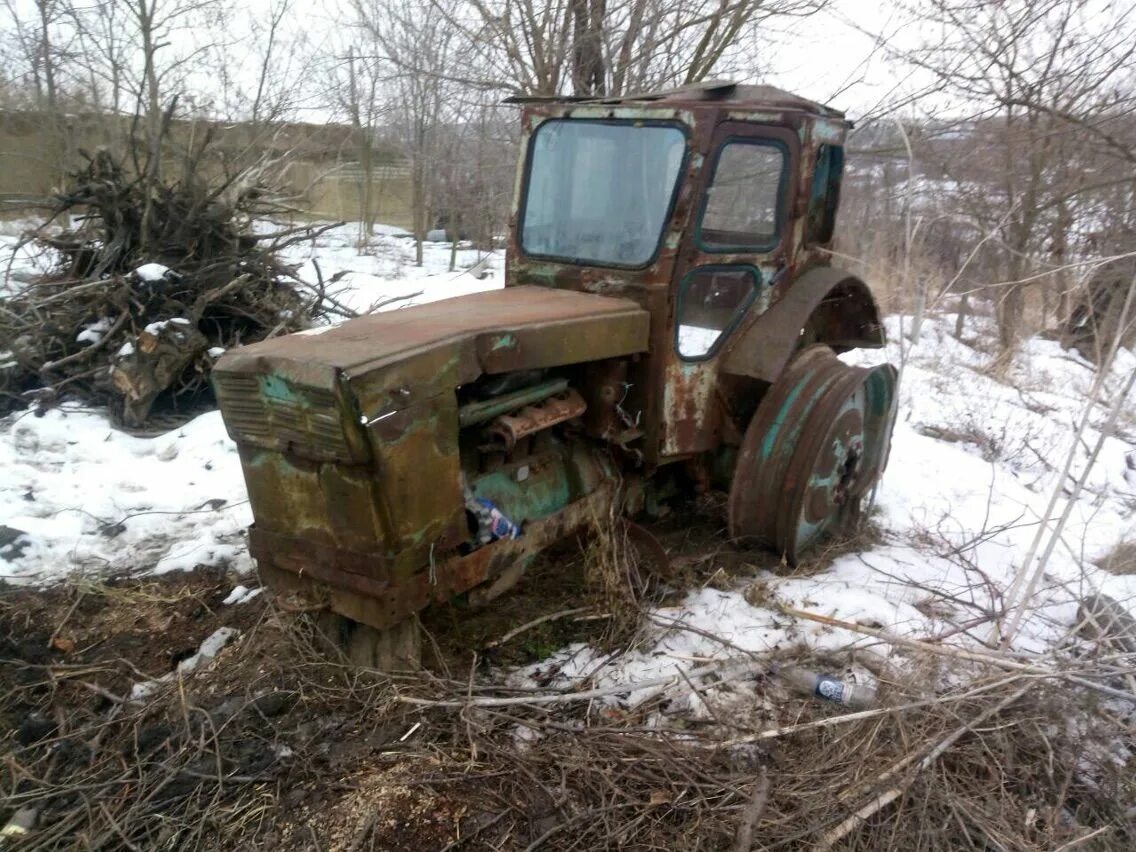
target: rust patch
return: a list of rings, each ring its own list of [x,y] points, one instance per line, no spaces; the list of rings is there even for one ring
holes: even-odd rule
[[[582,396],[573,388],[560,394],[526,406],[512,414],[498,416],[489,426],[490,433],[499,439],[507,450],[512,450],[520,440],[562,422],[576,418],[583,414],[587,406]]]

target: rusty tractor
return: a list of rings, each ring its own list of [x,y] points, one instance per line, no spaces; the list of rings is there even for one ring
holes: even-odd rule
[[[232,350],[215,366],[214,385],[229,433],[239,447],[254,518],[248,542],[266,584],[337,614],[353,658],[388,669],[415,663],[418,613],[430,603],[460,598],[479,605],[513,585],[538,552],[600,516],[648,514],[681,492],[727,489],[730,534],[766,544],[793,565],[802,551],[849,523],[886,464],[895,415],[896,373],[892,366],[852,367],[836,357],[845,350],[885,344],[878,309],[864,281],[830,264],[849,122],[840,112],[769,87],[721,83],[621,98],[534,98],[523,101],[522,149],[503,288],[372,315]]]

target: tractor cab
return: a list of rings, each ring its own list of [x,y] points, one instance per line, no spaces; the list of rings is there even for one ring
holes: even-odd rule
[[[712,83],[661,93],[613,98],[524,99],[522,147],[506,285],[540,285],[631,298],[651,313],[651,351],[633,367],[624,408],[635,411],[648,459],[657,464],[741,442],[741,432],[763,394],[800,342],[829,341],[841,349],[884,343],[874,301],[865,284],[852,276],[802,285],[798,278],[829,263],[844,162],[843,145],[850,124],[840,112],[771,87]],[[792,292],[795,298],[773,314],[777,322],[760,321]]]

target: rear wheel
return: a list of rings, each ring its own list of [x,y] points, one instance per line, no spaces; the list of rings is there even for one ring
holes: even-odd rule
[[[897,372],[890,364],[869,368],[847,366],[825,345],[813,345],[798,353],[765,395],[747,429],[740,450],[729,499],[729,529],[734,538],[755,538],[776,549],[794,566],[801,553],[828,536],[848,529],[857,517],[863,497],[882,472],[886,464],[895,417]]]

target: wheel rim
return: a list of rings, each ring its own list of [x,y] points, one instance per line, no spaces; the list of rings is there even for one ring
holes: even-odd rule
[[[831,534],[842,530],[857,514],[863,496],[880,475],[886,463],[895,415],[896,370],[889,365],[867,368],[850,367],[839,360],[828,346],[816,345],[801,351],[767,392],[745,434],[734,475],[729,504],[730,533],[737,538],[755,538],[773,547],[794,565],[800,553]]]

